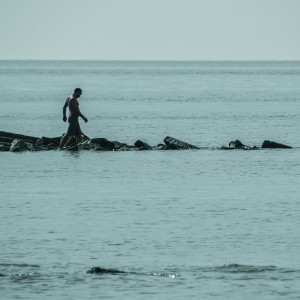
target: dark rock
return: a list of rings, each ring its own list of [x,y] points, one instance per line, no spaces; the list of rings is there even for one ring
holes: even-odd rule
[[[116,141],[113,141],[114,145],[114,150],[117,151],[125,151],[132,150],[133,147],[130,146],[124,143]]]
[[[16,139],[26,141],[32,143],[36,143],[39,138],[37,137],[30,136],[18,134],[6,132],[4,131],[0,131],[0,136],[3,137],[8,138],[12,140]]]
[[[89,141],[91,140],[86,140],[79,143],[74,142],[76,143],[68,144],[65,148],[65,150],[75,151],[86,150],[98,150],[96,146]]]
[[[168,136],[164,139],[164,143],[167,145],[168,149],[172,150],[185,149],[200,149],[199,147],[192,145],[177,139]]]
[[[165,144],[158,144],[155,149],[158,150],[168,150],[169,149],[167,145]]]
[[[9,151],[10,149],[10,145],[12,144],[8,143],[4,143],[0,142],[0,151]]]
[[[52,138],[46,137],[42,136],[44,137],[39,138],[36,143],[37,145],[48,146],[50,145],[52,148],[52,145],[59,146],[61,139],[61,137],[56,137]]]
[[[56,148],[60,145],[56,143],[51,143],[47,145],[45,149],[44,147],[44,150],[53,150],[58,149]]]
[[[267,140],[265,140],[262,145],[262,148],[277,148],[292,149],[292,148],[293,147],[289,146],[279,143]]]
[[[89,141],[85,142],[83,142],[82,145],[82,149],[85,150],[96,150],[95,147],[96,146]]]
[[[88,146],[89,150],[116,151],[124,151],[131,150],[132,148],[132,147],[127,145],[127,144],[116,141],[110,141],[105,138],[94,138],[89,141],[90,145]]]
[[[140,150],[152,150],[152,147],[146,143],[140,140],[137,140],[134,144],[137,149]]]
[[[255,146],[251,147],[243,144],[240,140],[234,140],[236,141],[232,141],[229,143],[229,147],[223,147],[221,148],[227,150],[234,149],[251,150],[254,150],[259,149]]]
[[[234,141],[232,141],[229,143],[229,147],[238,149],[242,149],[246,146],[243,144],[238,140]]]
[[[11,144],[11,143],[14,139],[13,138],[5,137],[0,136],[0,143],[7,143]]]
[[[87,271],[88,274],[112,274],[112,275],[125,273],[124,271],[120,271],[115,269],[105,268],[98,267],[94,267]]]
[[[25,142],[22,140],[15,139],[11,144],[10,149],[11,152],[17,152],[30,151],[34,151],[34,148],[32,144]]]
[[[66,150],[89,150],[112,151],[148,150],[167,150],[190,149],[201,149],[201,148],[169,136],[165,137],[164,142],[166,144],[160,144],[155,147],[152,147],[141,140],[138,140],[132,145],[116,141],[110,141],[105,138],[95,138],[91,139],[83,134],[84,138],[82,142],[78,146],[74,137],[67,143]],[[0,131],[0,151],[7,151],[16,152],[25,151],[50,150],[57,149],[61,140],[61,137],[44,137],[38,138],[36,137]],[[236,149],[251,150],[259,149],[255,146],[251,147],[243,144],[240,140],[230,141],[228,148],[224,146],[217,149],[228,150]],[[293,147],[268,140],[263,141],[262,148],[283,148],[290,149]]]
[[[115,147],[114,143],[110,141],[105,138],[94,138],[90,140],[90,143],[96,145],[95,150],[112,151],[116,148]]]

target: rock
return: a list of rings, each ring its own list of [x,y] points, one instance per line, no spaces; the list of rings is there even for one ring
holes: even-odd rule
[[[9,151],[10,149],[10,145],[12,144],[8,143],[4,143],[0,142],[0,151]]]
[[[92,139],[91,139],[90,143],[95,145],[95,150],[112,151],[116,148],[115,147],[114,143],[110,141],[105,138],[94,138]]]
[[[155,148],[155,150],[168,150],[168,146],[165,144],[158,144]]]
[[[140,140],[137,140],[134,144],[137,149],[140,150],[152,150],[152,147],[146,143]]]
[[[3,137],[8,138],[12,140],[16,139],[32,143],[36,143],[39,138],[37,137],[30,136],[18,134],[6,132],[4,131],[0,131],[0,137]]]
[[[199,147],[192,145],[177,139],[168,136],[164,139],[164,143],[167,145],[168,149],[172,150],[185,149],[200,149]]]
[[[293,149],[291,148],[293,147],[289,146],[279,143],[267,140],[265,140],[262,145],[262,148],[278,148]]]
[[[42,136],[44,137],[39,138],[36,142],[37,145],[46,146],[52,145],[51,146],[52,148],[55,144],[55,146],[58,147],[60,143],[61,137],[56,137],[52,138],[46,137]]]
[[[243,144],[240,140],[234,140],[236,141],[232,141],[229,143],[229,147],[224,147],[224,146],[220,149],[228,150],[235,149],[250,150],[254,150],[259,149],[255,146],[251,147]]]
[[[115,269],[105,268],[98,267],[94,267],[90,269],[86,272],[89,274],[112,274],[112,275],[116,274],[125,273],[124,271],[120,271]]]
[[[133,149],[133,147],[121,142],[115,141],[113,141],[114,145],[114,150],[117,151],[128,151]]]
[[[229,147],[238,149],[242,149],[246,146],[244,145],[238,140],[234,141],[232,141],[229,143]]]
[[[128,146],[127,144],[116,141],[110,141],[105,138],[94,138],[90,140],[90,144],[89,149],[91,150],[92,147],[94,147],[93,150],[112,151],[125,151],[132,150],[133,146]]]
[[[159,144],[153,147],[139,139],[132,145],[116,141],[110,141],[105,138],[95,138],[91,139],[83,134],[84,138],[81,144],[77,145],[76,140],[74,137],[67,143],[66,149],[73,150],[89,150],[112,151],[150,150],[167,150],[190,149],[201,149],[201,148],[169,136],[165,137],[164,144]],[[42,136],[41,138],[30,136],[0,131],[0,151],[5,151],[18,152],[23,151],[52,150],[57,149],[61,140],[61,137],[55,137],[51,138]],[[259,149],[255,146],[251,147],[243,144],[240,140],[230,141],[228,148],[224,146],[217,149],[228,150],[236,149],[251,150]],[[262,148],[283,148],[290,149],[293,147],[268,140],[263,141]]]
[[[15,139],[11,144],[10,149],[11,152],[17,152],[30,151],[34,151],[34,148],[32,144],[25,142],[22,140]]]
[[[11,143],[14,139],[13,138],[5,137],[0,136],[0,143],[7,143],[11,144]]]

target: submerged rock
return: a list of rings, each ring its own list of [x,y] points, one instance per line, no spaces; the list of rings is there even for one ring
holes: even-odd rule
[[[178,277],[178,274],[174,273],[169,274],[171,273],[153,272],[147,272],[147,273],[132,271],[127,272],[109,268],[94,267],[85,272],[88,274],[97,274],[102,275],[106,274],[115,275],[119,274],[132,275],[151,276],[162,277],[166,277],[173,278]]]
[[[86,272],[89,274],[113,274],[111,275],[117,274],[121,274],[126,272],[118,270],[117,269],[105,268],[98,267],[94,267],[90,269]]]
[[[292,147],[290,146],[275,142],[267,140],[265,140],[262,145],[262,148],[277,148],[292,149]]]

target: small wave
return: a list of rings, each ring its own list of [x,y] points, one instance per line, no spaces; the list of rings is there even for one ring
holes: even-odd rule
[[[162,277],[175,278],[180,276],[177,274],[161,273],[149,273],[149,275],[154,276]]]
[[[36,264],[32,264],[20,263],[0,263],[0,267],[4,267],[8,268],[10,267],[27,268],[40,268],[40,265]]]
[[[262,272],[275,271],[279,269],[275,266],[260,266],[244,265],[232,263],[233,264],[224,264],[215,266],[214,269],[220,271],[231,273],[255,273]]]
[[[36,270],[40,270],[41,266],[37,264],[17,263],[0,263],[1,273],[0,272],[0,277],[10,277],[13,279],[20,279],[31,278],[38,275],[39,274]]]
[[[39,278],[41,274],[37,272],[30,272],[28,273],[16,273],[12,274],[9,276],[12,280],[16,281],[31,280],[37,278]]]

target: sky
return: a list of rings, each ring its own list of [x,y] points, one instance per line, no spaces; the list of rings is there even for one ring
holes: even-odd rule
[[[300,60],[300,0],[0,0],[0,59],[44,59],[121,60]]]

